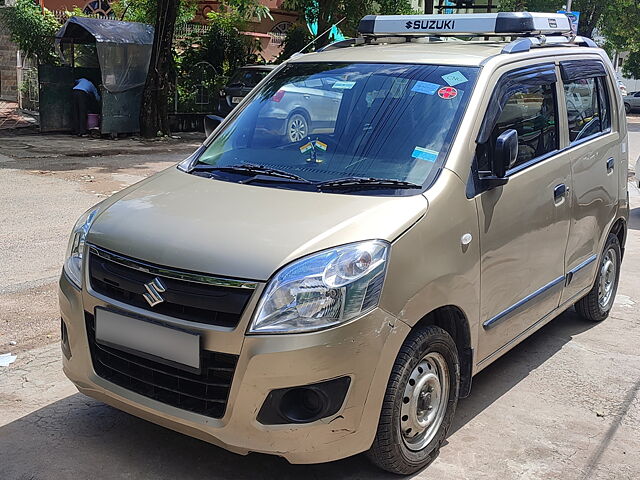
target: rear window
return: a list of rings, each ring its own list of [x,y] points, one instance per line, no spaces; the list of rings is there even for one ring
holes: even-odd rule
[[[252,163],[292,173],[312,182],[330,181],[347,177],[383,178],[423,185],[430,183],[446,156],[472,91],[478,68],[435,65],[342,63],[294,63],[286,66],[261,87],[237,117],[220,132],[199,159],[199,163],[220,167]]]

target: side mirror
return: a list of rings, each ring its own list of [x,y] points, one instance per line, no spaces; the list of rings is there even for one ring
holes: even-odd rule
[[[492,172],[494,176],[501,179],[505,178],[506,172],[509,169],[515,164],[518,154],[518,135],[517,131],[513,129],[509,129],[504,132],[497,138],[494,152],[492,158]]]
[[[204,118],[204,128],[206,137],[209,137],[211,133],[215,130],[224,119],[222,117],[215,115],[206,115]]]

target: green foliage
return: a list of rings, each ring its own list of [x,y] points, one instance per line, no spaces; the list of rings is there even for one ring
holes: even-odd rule
[[[630,52],[628,56],[624,62],[622,68],[623,75],[628,78],[640,78],[640,52],[635,50]]]
[[[307,21],[311,23],[317,22],[318,26],[318,33],[322,33],[326,30],[333,24],[344,18],[339,27],[347,36],[356,36],[358,24],[361,18],[367,14],[376,13],[377,9],[377,4],[372,0],[285,0],[284,4],[284,8],[296,11],[304,14]],[[318,47],[328,43],[332,40],[327,35],[322,36],[314,46]]]
[[[144,23],[154,25],[156,21],[157,7],[157,0],[120,0],[110,4],[117,18],[127,21]],[[183,23],[191,21],[195,15],[197,8],[197,0],[181,0],[179,5],[176,23]]]
[[[245,19],[239,12],[232,10],[222,12],[213,12],[209,14],[210,28],[204,35],[192,34],[178,44],[178,52],[175,56],[177,68],[177,87],[179,107],[179,111],[198,111],[201,107],[196,104],[196,98],[198,90],[206,90],[213,100],[214,96],[224,85],[229,76],[239,67],[248,64],[257,63],[262,59],[255,53],[260,50],[260,43],[253,38],[242,34],[248,27]]]
[[[40,63],[49,64],[57,64],[58,58],[54,49],[53,37],[61,25],[47,8],[42,11],[38,5],[31,0],[17,0],[15,7],[7,7],[0,10],[0,19],[9,30],[12,40],[25,55],[30,58],[37,58]]]
[[[282,50],[277,60],[281,62],[291,57],[295,53],[301,50],[312,41],[312,37],[307,26],[300,24],[294,24],[287,32],[283,44]]]
[[[223,0],[221,3],[221,11],[225,12],[232,11],[238,14],[242,18],[247,20],[254,19],[260,21],[265,18],[273,19],[268,6],[262,4],[259,0]]]
[[[416,14],[423,13],[413,9],[409,0],[377,0],[378,8],[376,13],[383,15],[399,15]]]

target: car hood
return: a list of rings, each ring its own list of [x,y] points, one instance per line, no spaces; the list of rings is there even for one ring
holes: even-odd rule
[[[120,193],[112,203],[106,202],[93,224],[87,238],[88,242],[121,254],[159,265],[222,276],[265,281],[277,270],[288,263],[307,254],[346,243],[371,239],[383,239],[392,241],[425,214],[428,203],[423,195],[400,197],[379,197],[298,191],[226,182],[195,176],[171,168]]]

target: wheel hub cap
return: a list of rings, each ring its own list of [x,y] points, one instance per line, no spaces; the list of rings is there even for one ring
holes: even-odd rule
[[[598,301],[601,308],[606,310],[612,298],[616,279],[616,252],[612,249],[608,249],[603,257],[599,273]]]
[[[412,371],[404,391],[403,401],[401,409],[401,417],[400,426],[403,439],[408,448],[412,450],[419,450],[423,448],[433,439],[439,428],[446,412],[449,394],[449,371],[445,360],[440,354],[432,352],[426,355]]]
[[[289,127],[289,134],[290,140],[294,141],[294,142],[298,141],[302,139],[306,136],[306,125],[304,120],[296,115],[291,121]]]

